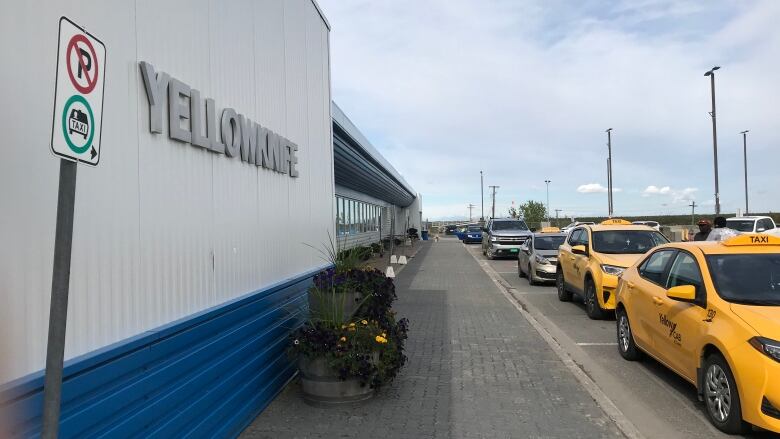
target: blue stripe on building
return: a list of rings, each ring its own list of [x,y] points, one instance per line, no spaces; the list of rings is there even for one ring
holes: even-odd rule
[[[307,310],[307,290],[318,269],[110,346],[66,362],[63,380],[60,437],[235,437],[267,406],[294,374],[296,369],[285,353],[290,332],[304,321]],[[11,420],[10,433],[22,436],[39,436],[43,393],[43,371],[0,386],[0,410],[15,414]]]

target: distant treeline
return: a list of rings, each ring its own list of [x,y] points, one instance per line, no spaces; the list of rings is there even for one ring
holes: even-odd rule
[[[623,216],[617,215],[614,217],[632,221],[639,221],[643,220],[652,221],[656,221],[663,225],[671,226],[674,225],[691,225],[691,215],[660,215],[654,216],[650,215],[646,216]],[[576,217],[576,221],[592,221],[597,223],[605,220],[608,217]],[[751,214],[751,216],[769,216],[773,218],[776,223],[780,223],[780,213],[759,213]],[[707,219],[711,221],[716,216],[713,214],[695,214],[695,221],[702,219]],[[559,226],[565,226],[571,222],[569,218],[559,218]],[[725,213],[721,215],[727,218],[736,216],[736,213]],[[554,226],[556,221],[553,217],[551,220]]]

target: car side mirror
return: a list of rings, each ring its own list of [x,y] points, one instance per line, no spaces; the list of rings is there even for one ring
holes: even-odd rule
[[[576,245],[571,248],[573,254],[582,255],[587,256],[587,250],[586,246],[582,245]]]
[[[695,286],[691,285],[681,285],[668,289],[666,294],[669,298],[680,301],[687,302],[694,302],[696,298],[696,290]]]

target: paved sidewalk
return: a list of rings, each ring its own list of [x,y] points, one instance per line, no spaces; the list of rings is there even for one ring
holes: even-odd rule
[[[530,325],[504,297],[458,240],[443,239],[438,242],[428,241],[396,279],[399,298],[395,306],[400,316],[409,317],[408,364],[393,384],[384,389],[372,400],[359,407],[331,409],[313,408],[302,402],[298,382],[292,382],[243,434],[242,438],[428,438],[589,438],[622,437],[619,431]]]

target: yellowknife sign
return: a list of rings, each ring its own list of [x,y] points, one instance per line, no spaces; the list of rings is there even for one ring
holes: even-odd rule
[[[95,167],[100,159],[100,149],[106,49],[102,42],[79,26],[62,16],[59,23],[59,35],[55,100],[53,117],[51,147],[54,154],[65,159],[81,162]]]

